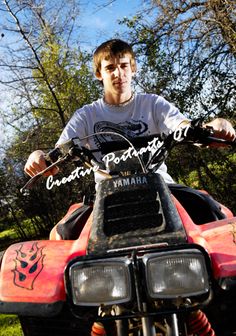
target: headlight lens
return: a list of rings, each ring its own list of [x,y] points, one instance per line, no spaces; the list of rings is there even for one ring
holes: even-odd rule
[[[73,301],[75,305],[92,306],[98,306],[102,304],[111,305],[109,304],[128,302],[131,298],[131,283],[129,267],[130,261],[124,258],[125,259],[111,259],[82,262],[84,263],[79,262],[72,265],[70,269],[70,277]]]
[[[144,262],[146,265],[146,279],[148,292],[151,298],[169,298],[186,297],[204,294],[208,292],[209,288],[208,275],[204,257],[199,250],[190,249],[190,250],[171,251],[154,255],[149,255],[144,257]]]

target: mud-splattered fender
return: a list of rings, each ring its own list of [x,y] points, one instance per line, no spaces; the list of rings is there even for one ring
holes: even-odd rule
[[[53,306],[60,302],[65,302],[66,298],[64,279],[64,270],[68,262],[75,257],[86,254],[87,245],[91,224],[91,219],[86,224],[78,240],[58,240],[28,241],[11,245],[5,252],[2,259],[0,274],[0,313],[30,314],[33,310],[37,310],[39,306],[42,306],[43,314]]]

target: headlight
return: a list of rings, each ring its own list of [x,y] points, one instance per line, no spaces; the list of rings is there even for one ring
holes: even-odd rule
[[[110,305],[116,303],[123,303],[131,300],[131,283],[129,267],[130,261],[124,258],[122,259],[117,259],[103,259],[76,263],[71,266],[69,273],[71,285],[73,301],[75,305],[90,306],[98,306],[102,304]]]
[[[169,298],[186,297],[204,294],[208,292],[209,288],[208,275],[203,254],[198,250],[190,249],[188,250],[169,251],[153,255],[147,255],[142,259],[146,265],[146,278],[148,294],[152,298]]]

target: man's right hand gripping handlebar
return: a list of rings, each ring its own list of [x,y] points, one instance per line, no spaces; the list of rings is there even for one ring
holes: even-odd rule
[[[45,156],[47,155],[41,150],[37,150],[33,152],[32,152],[28,158],[28,159],[25,165],[24,170],[28,175],[32,177],[38,174],[47,168],[48,165]],[[43,174],[45,176],[54,175],[58,173],[59,169],[57,166],[54,166],[48,171]]]

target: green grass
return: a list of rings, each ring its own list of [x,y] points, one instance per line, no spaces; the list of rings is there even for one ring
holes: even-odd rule
[[[15,232],[14,228],[10,228],[6,230],[0,232],[0,251],[2,251],[4,250],[10,245],[20,239],[17,237],[17,233]]]
[[[23,336],[23,332],[22,332],[20,324],[17,316],[13,315],[1,315],[0,313],[0,336]]]
[[[1,240],[9,238],[13,239],[18,237],[17,236],[15,232],[14,228],[10,228],[12,229],[3,230],[5,231],[0,232],[0,239],[3,239]]]

